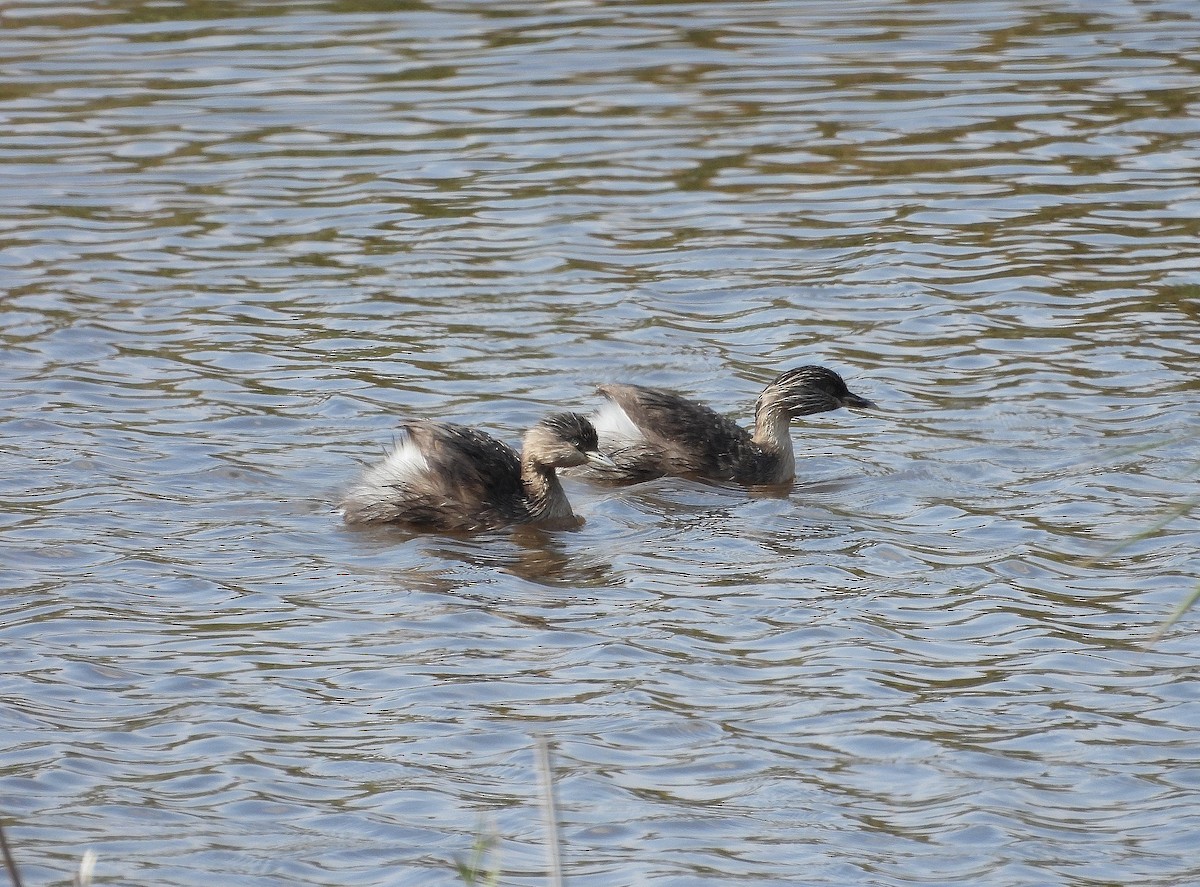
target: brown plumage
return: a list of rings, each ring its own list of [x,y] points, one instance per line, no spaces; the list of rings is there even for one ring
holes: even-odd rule
[[[398,522],[418,528],[451,531],[469,531],[518,523],[567,524],[577,521],[556,475],[555,468],[582,465],[592,460],[602,467],[611,464],[597,452],[597,432],[587,419],[575,413],[557,413],[544,418],[525,434],[521,454],[479,430],[449,423],[418,421],[401,426],[398,442],[382,464],[369,468],[345,496],[340,507],[347,524]]]
[[[876,406],[871,401],[850,392],[841,376],[826,367],[806,366],[787,371],[767,385],[755,404],[755,424],[751,433],[708,407],[662,389],[623,384],[601,385],[597,390],[608,402],[593,419],[600,437],[600,450],[612,460],[614,466],[588,468],[587,477],[619,483],[631,483],[668,475],[689,476],[748,484],[774,484],[790,482],[795,476],[795,459],[789,429],[792,418],[846,407],[867,408]]]

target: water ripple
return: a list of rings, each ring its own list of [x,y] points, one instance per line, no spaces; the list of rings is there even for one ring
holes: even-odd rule
[[[61,881],[89,844],[109,881],[451,885],[477,833],[492,834],[506,884],[544,881],[530,734],[553,738],[571,883],[1181,884],[1195,882],[1197,662],[1186,628],[1144,643],[1195,583],[1200,528],[1187,505],[1197,463],[1194,367],[1198,308],[1196,12],[1184,2],[1015,8],[995,3],[521,5],[448,1],[389,10],[334,3],[250,3],[237,10],[7,4],[1,40],[0,236],[3,556],[0,661],[7,831],[29,883]],[[815,361],[836,367],[882,409],[815,416],[795,425],[801,476],[788,497],[669,478],[620,491],[566,481],[584,525],[574,532],[500,531],[469,539],[344,529],[330,507],[361,464],[378,458],[402,419],[423,415],[479,425],[512,442],[547,410],[597,407],[596,384],[625,379],[677,388],[748,422],[756,394],[781,368]]]

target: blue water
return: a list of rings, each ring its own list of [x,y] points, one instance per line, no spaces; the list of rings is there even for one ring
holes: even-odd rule
[[[547,884],[533,736],[552,741],[566,875],[571,885],[1180,885],[1199,881],[1200,696],[1194,610],[1158,639],[1154,634],[1198,581],[1196,355],[1200,350],[1200,77],[1193,60],[1200,22],[1194,3],[952,3],[412,4],[54,5],[17,1],[0,12],[0,542],[0,815],[27,884],[65,883],[86,847],[98,852],[98,883],[452,885],[480,835],[503,884]],[[597,408],[596,383],[621,380],[673,387],[748,422],[755,396],[778,371],[814,361],[836,367],[879,411],[823,414],[795,426],[801,476],[786,498],[669,478],[622,490],[565,482],[583,528],[457,538],[344,528],[332,508],[340,492],[412,416],[469,422],[512,442],[545,411]]]

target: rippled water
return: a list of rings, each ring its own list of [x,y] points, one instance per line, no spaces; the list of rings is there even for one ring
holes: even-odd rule
[[[1200,11],[1188,2],[488,3],[474,2],[16,3],[0,9],[0,348],[3,621],[0,625],[0,810],[28,884],[62,883],[85,846],[97,849],[102,883],[451,885],[477,834],[494,835],[503,884],[545,884],[532,735],[552,739],[570,884],[1175,885],[1199,882],[1200,698],[1194,612],[1155,644],[1146,639],[1197,583],[1200,525],[1190,513],[1112,553],[1195,492],[1200,289]],[[745,419],[761,386],[782,369],[811,361],[838,367],[881,411],[821,415],[796,428],[802,476],[787,499],[669,478],[620,491],[567,482],[585,525],[576,532],[519,531],[457,538],[346,530],[329,508],[362,464],[380,456],[401,417],[429,416],[476,423],[509,440],[551,407],[595,408],[595,383],[626,379],[674,387]]]

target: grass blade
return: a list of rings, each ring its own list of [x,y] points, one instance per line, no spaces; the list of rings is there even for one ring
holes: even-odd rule
[[[12,855],[2,823],[0,825],[0,853],[2,853],[5,866],[14,887],[23,887],[23,886],[15,860]]]
[[[555,787],[549,743],[544,736],[538,735],[535,739],[538,765],[542,794],[543,813],[546,826],[546,852],[552,887],[564,887],[558,819]]]

